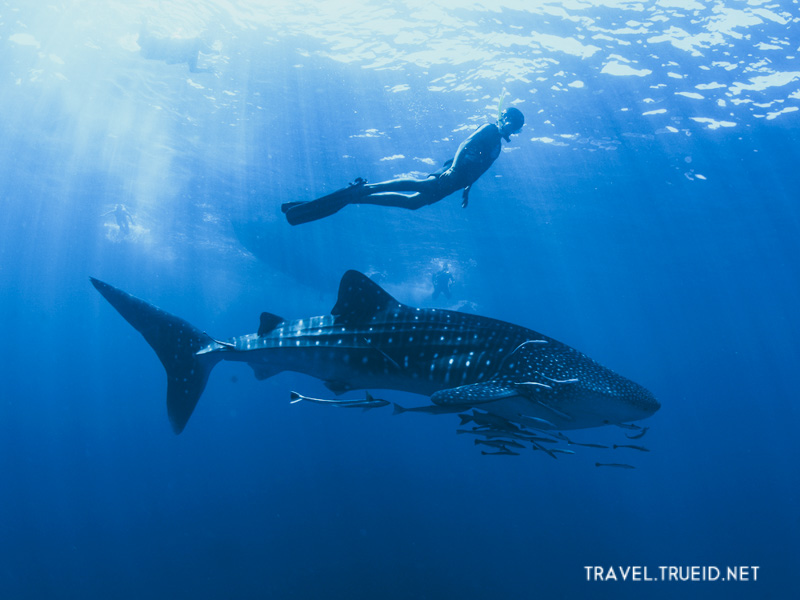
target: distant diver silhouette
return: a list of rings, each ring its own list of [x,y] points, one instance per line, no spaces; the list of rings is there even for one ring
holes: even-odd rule
[[[347,187],[312,201],[284,203],[281,208],[290,224],[297,225],[324,218],[337,212],[349,204],[369,204],[403,208],[415,210],[438,201],[462,189],[462,207],[467,207],[470,188],[488,169],[501,153],[501,140],[509,141],[509,136],[518,133],[524,123],[524,116],[518,109],[511,107],[501,113],[497,122],[484,125],[474,132],[459,146],[453,159],[447,160],[441,168],[424,179],[402,178],[369,185],[363,178],[358,178]]]
[[[446,299],[451,299],[451,294],[450,285],[454,282],[454,278],[449,269],[449,267],[445,267],[431,276],[433,287],[432,299],[436,299],[440,295],[444,295]]]
[[[116,204],[114,209],[102,215],[103,216],[107,216],[113,214],[120,231],[124,235],[128,235],[130,230],[130,226],[134,225],[133,217],[125,207],[123,204]]]

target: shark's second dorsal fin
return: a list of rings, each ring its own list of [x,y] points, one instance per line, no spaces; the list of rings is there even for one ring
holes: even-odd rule
[[[343,276],[340,283],[337,301],[331,312],[337,324],[357,323],[369,320],[377,313],[394,305],[398,306],[401,304],[378,285],[361,273],[350,269]]]
[[[260,321],[257,336],[264,336],[273,330],[280,323],[284,321],[283,318],[268,312],[263,312],[260,317]]]

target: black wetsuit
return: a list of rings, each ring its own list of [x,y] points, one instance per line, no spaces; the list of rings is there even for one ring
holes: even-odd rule
[[[468,188],[483,175],[498,157],[501,151],[501,135],[497,126],[493,124],[486,124],[477,130],[460,145],[450,167],[437,177],[442,192],[446,192],[442,197],[449,195],[460,189]]]
[[[426,179],[398,179],[380,183],[364,185],[357,193],[357,198],[351,199],[350,203],[374,204],[414,209],[436,202],[459,190],[464,190],[464,206],[466,204],[470,187],[490,167],[500,154],[502,136],[496,124],[486,124],[477,130],[460,144],[454,158],[446,163],[444,169],[432,174]]]
[[[460,144],[453,159],[445,164],[443,168],[424,179],[403,178],[368,185],[360,178],[348,187],[313,201],[283,204],[282,209],[290,223],[295,225],[323,218],[335,213],[348,204],[369,204],[404,208],[414,210],[436,202],[458,191],[463,190],[462,206],[467,206],[469,189],[483,175],[498,157],[501,151],[502,134],[497,124],[486,124],[474,132]]]

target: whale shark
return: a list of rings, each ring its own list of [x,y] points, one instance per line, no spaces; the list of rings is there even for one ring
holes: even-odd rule
[[[336,395],[352,390],[387,389],[429,396],[431,413],[461,412],[473,409],[517,425],[560,430],[579,429],[627,423],[652,416],[661,406],[649,390],[603,366],[581,352],[536,331],[496,319],[451,310],[414,308],[401,303],[362,273],[350,269],[341,277],[337,300],[329,315],[288,320],[268,312],[261,313],[257,332],[222,340],[216,339],[182,319],[95,278],[89,278],[96,289],[150,344],[167,372],[167,414],[175,434],[181,434],[194,411],[213,367],[222,360],[247,363],[261,381],[286,370],[318,377]]]

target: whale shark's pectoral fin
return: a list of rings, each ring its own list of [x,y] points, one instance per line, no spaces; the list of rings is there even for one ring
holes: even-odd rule
[[[494,380],[451,388],[436,392],[430,397],[433,403],[440,406],[459,406],[464,407],[492,403],[504,399],[521,395],[513,386],[501,381]]]
[[[578,379],[554,379],[537,372],[540,360],[540,348],[549,342],[545,340],[528,340],[520,345],[506,357],[494,377],[487,381],[439,391],[430,397],[436,405],[453,406],[473,406],[515,397],[534,399],[554,412],[559,412],[543,402],[549,392],[558,391],[559,386],[576,383]],[[557,413],[561,416],[570,418],[562,413]]]

